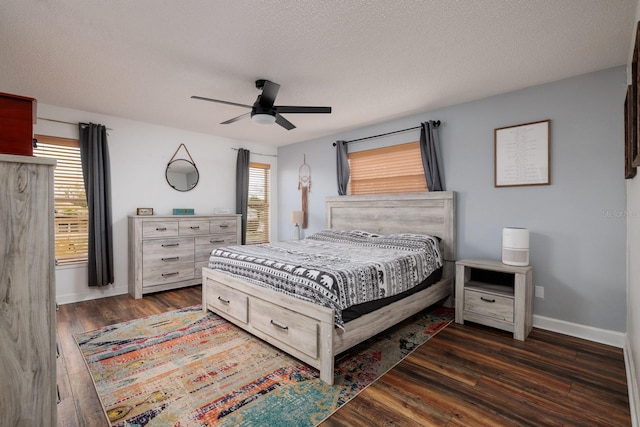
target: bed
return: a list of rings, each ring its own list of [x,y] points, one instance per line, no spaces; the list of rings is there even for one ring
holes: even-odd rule
[[[333,385],[333,376],[335,356],[435,303],[451,297],[453,293],[453,261],[455,257],[455,192],[434,192],[428,193],[327,197],[326,202],[327,228],[335,230],[360,230],[381,235],[406,233],[430,235],[439,238],[443,264],[439,280],[408,296],[376,309],[344,323],[337,321],[336,309],[312,303],[256,284],[251,281],[218,269],[203,268],[203,309],[212,311],[249,332],[319,370],[321,380]]]

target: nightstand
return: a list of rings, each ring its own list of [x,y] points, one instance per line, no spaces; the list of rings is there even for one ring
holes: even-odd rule
[[[456,261],[455,295],[456,299],[455,321],[462,324],[466,320],[512,332],[515,339],[524,341],[532,328],[533,306],[533,268],[529,266],[523,267],[506,265],[499,261],[470,259]]]

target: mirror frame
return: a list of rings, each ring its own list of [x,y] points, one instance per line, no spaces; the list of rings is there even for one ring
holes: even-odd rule
[[[184,192],[190,191],[196,187],[199,182],[199,171],[194,162],[186,159],[176,159],[170,161],[167,165],[165,172],[165,177],[168,183],[171,187],[177,191]],[[184,161],[192,165],[197,175],[197,179],[192,187],[186,189],[182,189],[175,186],[169,179],[168,173],[170,166],[174,163],[180,161]]]

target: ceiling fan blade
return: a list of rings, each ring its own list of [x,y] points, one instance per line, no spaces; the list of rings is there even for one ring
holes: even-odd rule
[[[276,123],[288,130],[292,130],[293,129],[297,127],[294,125],[286,119],[279,114],[276,114]]]
[[[204,97],[196,96],[191,96],[192,99],[195,99],[207,101],[219,103],[236,106],[248,108],[252,108],[252,106],[244,104],[242,104],[226,101],[208,98]]]
[[[249,113],[246,113],[236,117],[220,123],[221,124],[228,124],[233,123],[251,115],[251,112],[247,112]]]
[[[299,106],[274,106],[275,110],[279,113],[331,113],[332,109],[331,107],[321,107]]]
[[[262,93],[259,98],[259,104],[261,107],[269,109],[272,108],[279,90],[280,86],[279,84],[271,82],[272,81],[265,80],[262,90]]]

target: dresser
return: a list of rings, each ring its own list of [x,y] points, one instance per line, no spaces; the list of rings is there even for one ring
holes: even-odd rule
[[[55,312],[54,222],[53,175],[56,160],[38,157],[0,154],[0,378],[2,382],[0,389],[0,425],[14,426],[53,427],[57,425],[56,351]]]
[[[241,215],[236,214],[228,215],[177,215],[129,216],[129,294],[137,299],[148,293],[194,285],[202,283],[202,267],[206,267],[212,250],[218,247],[239,244],[241,230],[240,221]]]

